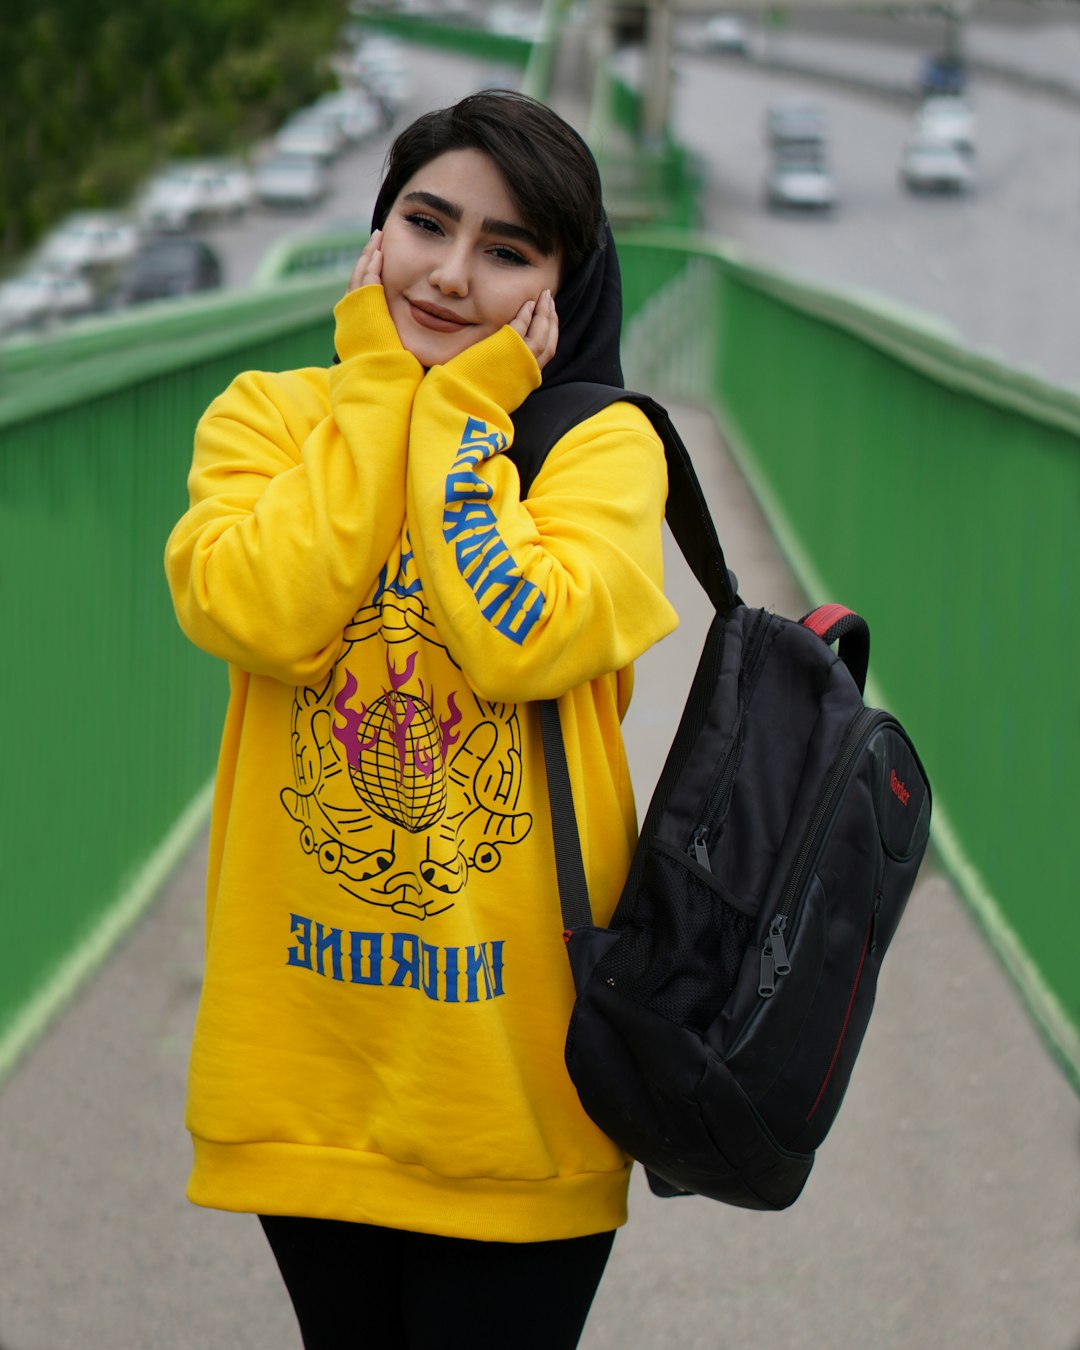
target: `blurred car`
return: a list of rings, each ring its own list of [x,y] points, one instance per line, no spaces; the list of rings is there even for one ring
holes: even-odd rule
[[[920,67],[917,80],[919,92],[925,96],[946,95],[958,95],[963,93],[967,84],[967,70],[964,62],[960,57],[948,54],[937,54],[925,58]]]
[[[946,192],[965,193],[973,187],[974,176],[970,158],[954,144],[923,132],[909,138],[902,152],[900,171],[902,182],[911,192]]]
[[[799,210],[823,213],[829,212],[835,207],[837,199],[836,185],[830,169],[821,155],[816,154],[806,157],[787,155],[778,157],[772,164],[766,177],[765,192],[766,204],[772,211]]]
[[[708,50],[727,54],[744,55],[749,54],[749,40],[747,28],[742,19],[735,15],[719,14],[710,18],[705,24],[703,45]]]
[[[308,108],[295,114],[286,121],[275,135],[274,142],[275,149],[283,154],[311,157],[328,163],[337,157],[346,146],[346,139],[336,116],[313,108]]]
[[[46,238],[40,252],[40,261],[46,270],[68,273],[85,272],[115,267],[126,262],[134,255],[139,242],[137,229],[132,222],[117,214],[102,212],[85,212],[72,215],[58,225]]]
[[[385,122],[383,108],[375,96],[364,88],[352,87],[336,90],[322,96],[313,107],[318,111],[336,119],[344,137],[350,143],[360,143],[385,128]]]
[[[785,98],[772,103],[766,108],[765,131],[767,142],[776,149],[795,148],[823,150],[828,140],[828,124],[824,112],[817,103],[799,98]]]
[[[291,154],[276,154],[257,167],[254,176],[254,191],[259,201],[266,205],[277,207],[312,207],[323,201],[329,192],[329,178],[325,163],[311,156]]]
[[[220,260],[212,248],[202,240],[188,237],[154,239],[143,244],[124,272],[109,302],[113,306],[119,307],[167,297],[192,294],[221,287],[222,281],[222,268]]]
[[[398,108],[413,95],[413,81],[402,45],[390,37],[374,34],[367,37],[353,54],[347,68],[347,75],[358,80],[369,90],[393,109]]]
[[[974,154],[976,140],[977,118],[971,107],[964,99],[953,96],[940,96],[927,99],[920,107],[915,118],[915,128],[917,133],[948,142],[967,154]]]
[[[197,222],[241,215],[251,203],[251,177],[244,168],[210,162],[193,161],[176,163],[151,180],[136,206],[136,215],[145,229],[182,230]]]
[[[42,328],[54,322],[92,312],[97,306],[96,292],[91,282],[81,275],[35,270],[14,277],[0,285],[0,333],[6,334]]]

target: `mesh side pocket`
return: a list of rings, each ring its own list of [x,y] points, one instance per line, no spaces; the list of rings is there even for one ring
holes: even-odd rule
[[[661,844],[654,844],[646,858],[629,925],[595,969],[598,976],[634,1001],[668,1019],[703,1033],[722,1009],[734,987],[754,925],[754,916],[727,900],[706,871]]]

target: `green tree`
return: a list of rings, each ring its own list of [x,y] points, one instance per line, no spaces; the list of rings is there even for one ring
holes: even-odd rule
[[[276,0],[273,6],[248,0],[111,0],[108,5],[81,0],[9,0],[0,7],[0,48],[6,56],[5,80],[0,81],[0,260],[11,260],[26,250],[60,215],[77,208],[122,205],[145,175],[171,155],[236,151],[272,130],[293,110],[333,83],[326,65],[346,16],[345,0]]]

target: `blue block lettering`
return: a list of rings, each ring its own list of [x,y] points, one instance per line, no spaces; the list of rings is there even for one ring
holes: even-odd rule
[[[312,970],[311,941],[311,920],[292,913],[290,932],[300,936],[300,944],[289,949],[286,964]]]
[[[389,982],[391,986],[420,988],[419,949],[420,943],[415,934],[394,933],[392,937],[391,959],[397,962],[397,968]]]
[[[350,936],[351,982],[355,984],[381,985],[382,945],[383,933],[351,931]]]
[[[324,958],[328,950],[331,956],[332,979],[342,981],[342,930],[334,927],[324,930],[322,923],[316,923],[315,953],[318,973],[325,976]]]

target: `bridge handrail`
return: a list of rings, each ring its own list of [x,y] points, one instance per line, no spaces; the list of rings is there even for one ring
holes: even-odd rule
[[[1080,395],[967,348],[940,325],[855,294],[763,268],[726,242],[674,232],[627,232],[619,240],[626,298],[625,352],[628,381],[711,405],[810,596],[840,600],[867,614],[874,632],[873,674],[883,702],[904,718],[926,759],[936,791],[935,841],[1074,1083],[1080,1076],[1074,952],[1080,947],[1068,837],[1080,728],[1064,711],[1075,706],[1080,535]],[[17,849],[6,882],[19,897],[0,956],[0,1074],[85,962],[122,915],[138,913],[212,772],[224,673],[179,638],[160,575],[163,539],[183,507],[192,428],[199,413],[237,370],[327,363],[332,341],[331,308],[343,284],[336,265],[253,291],[132,317],[75,337],[44,338],[21,349],[22,371],[0,379],[0,571],[14,651],[0,678],[4,707],[38,712],[9,718],[7,756],[21,769],[0,788],[0,806]]]

